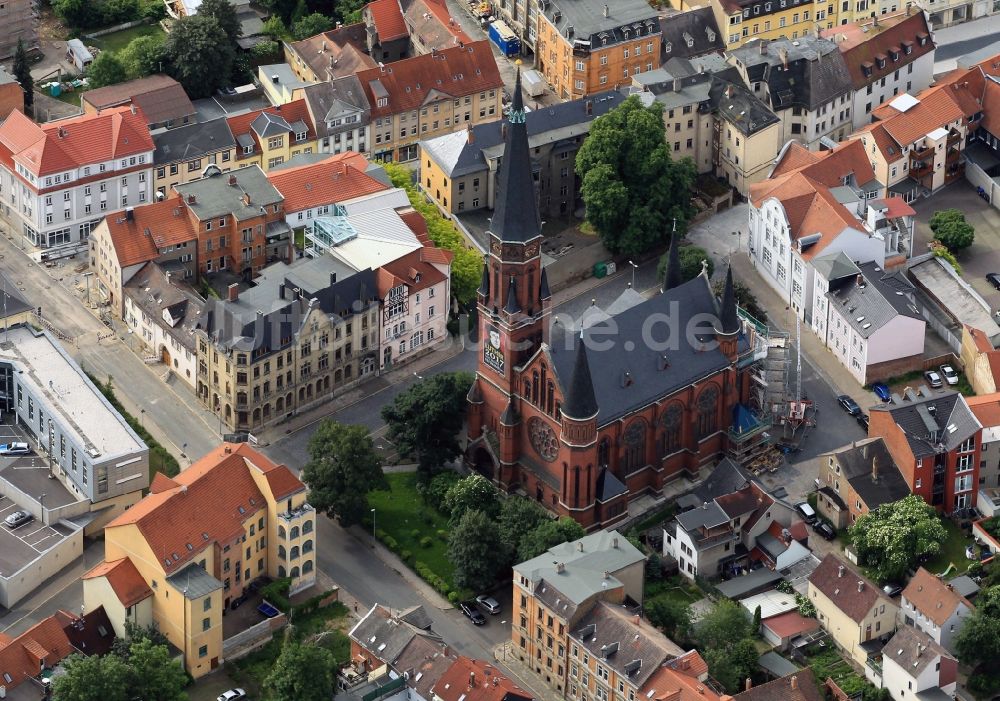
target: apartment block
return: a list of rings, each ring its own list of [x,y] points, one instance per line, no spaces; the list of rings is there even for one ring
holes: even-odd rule
[[[84,575],[84,610],[91,611],[104,604],[117,631],[124,627],[122,598],[136,602],[150,599],[151,604],[141,607],[143,618],[132,619],[143,626],[154,624],[183,655],[184,668],[197,679],[223,664],[223,615],[233,599],[243,594],[249,584],[263,577],[290,577],[292,594],[315,584],[316,514],[306,500],[306,488],[285,465],[277,465],[248,444],[223,444],[172,478],[158,474],[145,498],[105,527],[105,561]]]
[[[203,177],[208,166],[214,165],[224,172],[232,170],[235,166],[237,145],[226,119],[219,118],[210,121],[164,130],[158,130],[152,133],[155,150],[153,157],[153,186],[157,200],[171,195],[174,187]]]
[[[892,503],[910,494],[909,488],[895,464],[883,440],[876,438],[856,442],[820,456],[818,497],[816,509],[838,529],[850,527],[861,516],[885,504]]]
[[[539,3],[537,40],[535,50],[537,68],[562,99],[576,99],[596,93],[629,85],[633,76],[659,68],[661,60],[661,37],[659,19],[656,12],[643,0],[618,0],[611,4],[598,0],[545,0]]]
[[[460,128],[500,120],[503,83],[488,41],[483,40],[409,58],[387,65],[359,71],[357,76],[371,110],[371,126],[372,142],[368,145],[374,159],[386,161],[407,162],[418,158],[418,141],[454,131]]]
[[[85,114],[96,114],[105,110],[123,106],[134,105],[141,110],[149,129],[172,128],[197,122],[197,112],[180,83],[166,75],[152,75],[84,92],[81,95],[81,104]]]
[[[371,115],[370,106],[358,79],[354,75],[337,78],[331,81],[313,84],[294,90],[293,99],[304,99],[318,137],[320,153],[339,153],[354,151],[367,155],[371,137]]]
[[[308,109],[304,100],[299,99],[285,104],[253,111],[233,117],[226,117],[229,128],[237,143],[235,167],[244,168],[255,165],[266,171],[286,162],[296,155],[319,152],[318,138]]]
[[[18,111],[13,112],[0,127],[0,215],[15,234],[22,236],[29,245],[45,248],[85,242],[91,231],[109,211],[150,202],[152,192],[152,166],[154,147],[144,115],[134,105],[39,125]]]
[[[817,27],[825,27],[836,23],[838,8],[834,1],[827,4],[812,3],[807,0],[711,0],[711,5],[718,28],[726,38],[726,50],[731,51],[754,39],[765,41],[784,39],[792,41],[814,34]],[[680,9],[690,9],[693,5],[682,1]],[[849,4],[849,0],[843,0],[844,5]],[[870,0],[861,0],[866,3]]]
[[[306,82],[318,82],[331,81],[340,77],[353,75],[359,71],[375,67],[379,63],[367,54],[367,34],[366,25],[362,22],[357,22],[295,42],[283,42],[283,50],[285,60],[299,79]]]

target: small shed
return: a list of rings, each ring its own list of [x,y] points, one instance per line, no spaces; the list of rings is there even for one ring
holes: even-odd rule
[[[78,71],[85,71],[93,61],[94,57],[86,46],[78,39],[69,39],[66,45],[66,60],[72,64]]]

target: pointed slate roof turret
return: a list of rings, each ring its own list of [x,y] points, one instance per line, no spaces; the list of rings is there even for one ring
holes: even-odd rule
[[[721,327],[720,332],[724,334],[733,334],[738,332],[740,327],[737,311],[733,278],[731,264],[727,269],[727,274],[721,303],[720,316]]]
[[[481,391],[478,376],[474,381],[467,395],[467,401],[476,404],[482,404],[484,401]]]
[[[547,278],[547,274],[544,266],[541,271],[539,286],[539,301],[546,301],[551,298],[551,294]]]
[[[481,278],[481,283],[478,292],[485,297],[489,298],[490,292],[490,279],[488,265],[484,260],[484,263]]]
[[[529,151],[525,112],[521,91],[521,77],[518,69],[512,104],[507,115],[507,126],[503,155],[497,179],[494,211],[489,230],[502,241],[522,243],[540,236],[541,226],[537,205]]]
[[[585,420],[593,418],[597,414],[599,409],[595,394],[588,360],[585,340],[582,330],[577,345],[575,361],[568,390],[566,394],[566,400],[562,406],[562,412],[565,417],[578,420]]]
[[[673,235],[668,254],[668,258],[662,291],[664,292],[677,287],[682,283],[679,257],[679,241],[675,231]]]
[[[501,424],[508,426],[515,426],[519,421],[519,415],[514,405],[512,398],[510,398],[505,408],[500,417]]]
[[[503,310],[509,314],[515,314],[521,311],[521,307],[517,299],[515,278],[511,275],[508,287],[505,307]]]

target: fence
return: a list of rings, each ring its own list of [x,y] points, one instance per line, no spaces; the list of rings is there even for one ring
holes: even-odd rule
[[[267,619],[223,641],[223,659],[230,661],[238,659],[245,656],[268,642],[276,631],[287,625],[287,616],[282,613],[275,617]]]
[[[96,31],[83,35],[84,38],[91,39],[97,38],[106,35],[132,28],[148,23],[148,20],[144,19],[139,19]]]

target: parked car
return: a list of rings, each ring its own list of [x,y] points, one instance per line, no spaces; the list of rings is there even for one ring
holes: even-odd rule
[[[34,517],[29,513],[23,510],[19,510],[5,516],[4,522],[7,527],[11,529],[16,529],[32,521]]]
[[[949,386],[954,386],[958,384],[959,380],[958,374],[948,363],[940,366],[939,370],[941,375]]]
[[[1000,290],[1000,273],[989,273],[986,275],[986,279],[995,289]]]
[[[882,402],[891,402],[891,391],[887,384],[880,382],[872,384],[872,390]]]
[[[499,614],[501,610],[500,605],[494,598],[486,595],[481,595],[476,597],[476,602],[484,609],[488,612],[493,615]]]
[[[796,510],[801,514],[806,523],[811,524],[815,524],[818,518],[816,512],[808,502],[801,502],[795,505]]]
[[[820,520],[813,524],[813,530],[827,541],[831,541],[835,539],[836,533],[832,526],[828,522]]]
[[[868,414],[860,413],[855,416],[857,422],[862,429],[867,433],[869,429],[869,422],[870,420]]]
[[[247,696],[245,691],[240,688],[236,688],[226,691],[217,697],[217,701],[237,701],[241,699],[245,699]]]
[[[848,413],[853,416],[854,416],[862,412],[859,406],[852,398],[847,395],[841,395],[837,397],[838,404]]]
[[[239,93],[232,87],[230,86],[226,86],[218,89],[218,95],[225,97],[230,97],[235,96]]]
[[[11,442],[4,444],[0,444],[0,455],[7,456],[26,455],[31,453],[31,450],[27,442]]]
[[[940,375],[936,371],[930,370],[924,373],[925,380],[931,388],[936,389],[940,388],[944,385]]]
[[[898,596],[903,590],[903,586],[899,584],[895,583],[887,583],[882,588],[884,593],[891,598]]]
[[[460,607],[464,615],[468,617],[475,625],[484,625],[486,622],[486,618],[478,608],[475,601],[465,601],[460,603]]]

